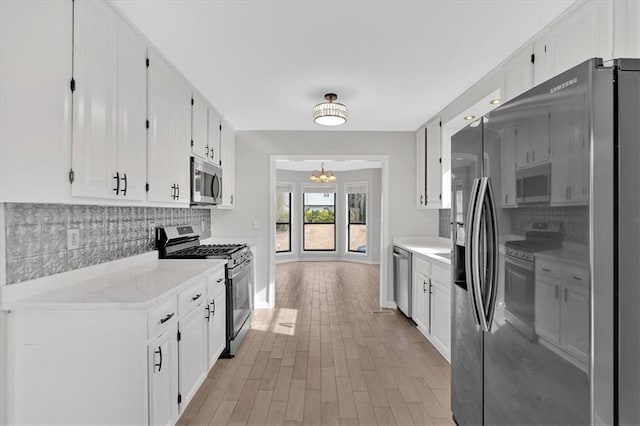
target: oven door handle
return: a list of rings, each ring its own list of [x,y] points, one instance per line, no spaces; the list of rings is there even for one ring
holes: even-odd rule
[[[511,264],[519,268],[524,269],[528,271],[533,271],[534,267],[533,262],[529,262],[512,257],[507,255],[506,257],[505,255],[505,262],[509,264]]]
[[[229,279],[232,280],[244,274],[250,274],[251,260],[248,260],[243,263],[233,268],[229,271]]]
[[[487,293],[487,297],[481,299],[486,302],[484,308],[486,323],[486,332],[491,331],[495,309],[497,294],[499,266],[499,238],[497,212],[495,202],[495,198],[490,178],[485,178],[487,183],[484,195],[483,208],[485,213],[486,239],[485,238],[486,246],[485,251],[488,257],[487,264],[488,268],[487,275],[487,282],[488,286]]]
[[[465,245],[466,249],[465,264],[465,276],[467,284],[467,290],[470,306],[473,312],[473,316],[476,326],[481,326],[480,314],[477,308],[475,288],[474,281],[476,273],[474,272],[476,268],[477,254],[474,256],[477,248],[474,244],[474,220],[476,212],[476,206],[478,202],[479,188],[480,179],[476,178],[473,182],[468,208],[466,221],[468,228],[465,235]]]

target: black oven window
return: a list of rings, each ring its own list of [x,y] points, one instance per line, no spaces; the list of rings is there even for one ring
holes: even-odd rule
[[[277,191],[276,194],[276,239],[275,243],[277,253],[286,252],[291,252],[291,209],[290,211],[292,193],[288,192]]]
[[[303,251],[335,251],[336,232],[335,215],[335,193],[303,193]]]

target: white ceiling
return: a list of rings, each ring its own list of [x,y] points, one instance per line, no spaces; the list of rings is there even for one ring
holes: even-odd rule
[[[242,130],[312,130],[327,129],[312,123],[312,107],[323,100],[323,94],[333,90],[349,108],[349,121],[338,130],[414,130],[472,85],[572,4],[574,0],[541,1],[537,0],[361,1],[296,1],[112,0],[116,5],[213,104],[233,125]]]
[[[381,161],[361,160],[276,160],[276,168],[279,170],[302,171],[309,171],[320,170],[324,162],[324,170],[334,172],[381,168],[383,167]]]

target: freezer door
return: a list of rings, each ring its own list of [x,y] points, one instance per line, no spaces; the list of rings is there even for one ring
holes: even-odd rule
[[[635,67],[626,67],[623,63],[622,70],[618,72],[619,126],[619,192],[619,239],[618,243],[619,297],[619,413],[619,425],[640,425],[640,405],[638,401],[640,393],[640,334],[638,330],[640,319],[638,308],[640,304],[640,287],[637,282],[640,275],[640,197],[638,189],[640,185],[640,145],[638,138],[640,131],[640,61],[635,61]]]
[[[489,333],[484,333],[484,423],[493,425],[556,424],[587,424],[591,423],[590,386],[591,355],[591,301],[589,245],[590,241],[590,127],[593,61],[573,69],[535,88],[491,113],[484,127],[484,171],[494,184],[500,242],[523,239],[528,226],[536,222],[537,229],[527,237],[537,239],[535,260],[528,265],[533,272],[523,275],[521,280],[514,281],[508,273],[511,262],[505,262],[504,245],[496,249],[500,254],[495,312]],[[541,164],[550,163],[551,201],[546,203],[520,205],[513,203],[507,193],[514,188],[515,170],[532,166],[525,163],[518,164],[516,153],[527,159],[544,159]],[[545,239],[545,225],[560,222],[566,249],[557,249],[557,240]],[[518,293],[517,304],[507,296]]]
[[[482,420],[482,333],[478,324],[474,303],[470,303],[472,286],[466,279],[472,275],[465,269],[470,248],[466,246],[470,236],[468,219],[470,206],[474,205],[477,194],[473,189],[479,186],[473,184],[481,177],[482,155],[482,124],[479,120],[473,126],[469,126],[454,135],[451,142],[452,198],[452,207],[454,250],[452,262],[452,321],[451,342],[452,410],[454,418],[459,425],[480,424]]]

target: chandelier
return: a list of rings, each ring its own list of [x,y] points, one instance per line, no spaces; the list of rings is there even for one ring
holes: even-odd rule
[[[309,178],[310,181],[316,183],[331,183],[336,181],[337,179],[333,172],[324,170],[324,164],[322,161],[321,171],[316,171],[318,170],[313,171],[313,172]]]
[[[324,96],[327,102],[325,102],[318,104],[314,107],[313,116],[314,121],[318,124],[328,126],[337,126],[346,123],[348,115],[347,114],[347,107],[343,104],[334,102],[337,98],[336,93],[328,93]]]

